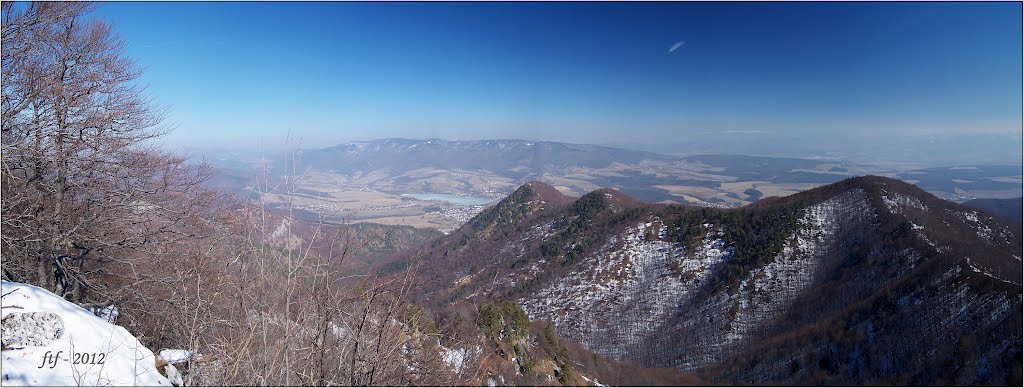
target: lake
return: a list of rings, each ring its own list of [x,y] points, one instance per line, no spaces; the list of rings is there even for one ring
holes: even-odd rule
[[[475,206],[482,205],[494,201],[494,199],[490,198],[478,197],[462,196],[447,194],[422,193],[401,194],[401,198],[409,198],[426,201],[442,201],[459,205]]]

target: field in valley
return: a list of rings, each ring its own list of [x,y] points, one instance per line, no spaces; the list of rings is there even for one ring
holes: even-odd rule
[[[261,192],[264,205],[278,209],[290,208],[306,220],[323,220],[333,223],[374,223],[436,229],[445,232],[453,230],[527,181],[538,180],[551,185],[566,195],[580,196],[603,187],[613,188],[643,202],[673,203],[722,208],[744,206],[766,197],[785,196],[853,176],[880,175],[902,179],[915,184],[941,198],[960,202],[973,198],[1005,198],[1021,196],[1022,177],[1019,166],[971,166],[929,167],[908,164],[858,163],[805,159],[760,157],[737,155],[702,155],[676,158],[653,155],[634,156],[630,162],[610,159],[604,162],[577,163],[561,161],[562,165],[538,164],[537,156],[524,151],[493,162],[486,160],[459,161],[460,156],[453,151],[416,164],[406,149],[396,149],[385,158],[365,150],[366,155],[349,156],[346,162],[321,162],[308,164],[289,190],[281,183],[257,191],[251,183],[239,190],[241,182],[255,182],[257,164],[274,158],[247,161],[232,159],[220,171],[217,181],[240,192]],[[508,141],[493,152],[509,149],[516,141]],[[410,150],[418,143],[408,139],[402,146]],[[331,155],[329,150],[315,150],[320,153]],[[414,198],[410,194],[426,195]]]

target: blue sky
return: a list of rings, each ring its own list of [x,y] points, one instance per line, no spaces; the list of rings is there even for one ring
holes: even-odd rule
[[[185,144],[235,144],[259,137],[275,142],[291,131],[312,146],[386,137],[520,138],[599,143],[621,140],[655,143],[710,132],[871,139],[881,136],[926,136],[982,133],[1020,137],[1022,112],[1021,3],[336,3],[128,2],[103,4],[95,14],[114,22],[127,44],[127,53],[147,68],[143,79],[157,103],[171,106],[170,118],[179,127],[167,142]]]

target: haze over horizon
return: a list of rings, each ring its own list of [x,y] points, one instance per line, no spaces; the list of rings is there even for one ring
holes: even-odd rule
[[[169,3],[104,3],[94,15],[112,21],[127,43],[126,54],[148,68],[142,78],[157,103],[171,107],[169,118],[178,128],[165,141],[178,146],[234,146],[260,138],[271,144],[291,133],[316,146],[390,137],[464,139],[512,138],[623,146],[665,153],[713,152],[795,156],[832,152],[868,159],[955,163],[959,161],[1019,163],[1021,157],[1022,75],[1021,3],[475,3]]]

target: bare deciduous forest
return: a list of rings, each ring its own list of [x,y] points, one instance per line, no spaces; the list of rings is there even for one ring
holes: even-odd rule
[[[81,306],[99,309],[116,305],[118,321],[151,348],[183,348],[202,355],[188,364],[185,385],[362,385],[451,384],[454,376],[436,367],[437,374],[410,373],[405,362],[441,363],[438,353],[424,351],[438,335],[427,331],[424,317],[408,314],[408,276],[385,282],[375,279],[341,282],[337,275],[357,243],[345,240],[336,227],[322,225],[298,245],[276,245],[270,236],[275,230],[263,208],[208,189],[201,183],[210,176],[207,166],[160,150],[159,139],[173,127],[165,121],[165,108],[155,105],[138,79],[143,68],[124,55],[123,42],[108,23],[87,16],[94,5],[76,2],[33,2],[22,8],[3,2],[2,246],[4,279],[41,286]],[[310,252],[313,243],[328,245],[327,254]]]

